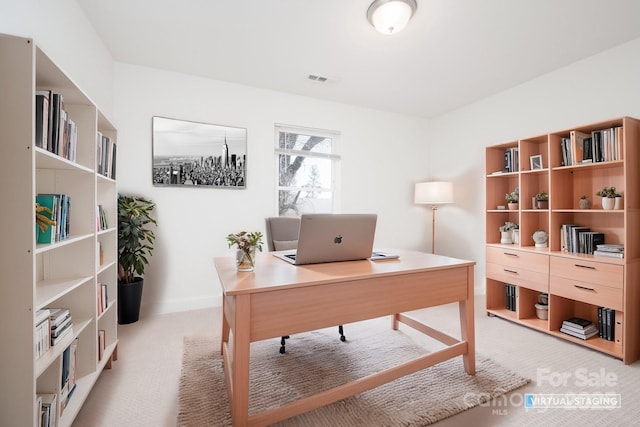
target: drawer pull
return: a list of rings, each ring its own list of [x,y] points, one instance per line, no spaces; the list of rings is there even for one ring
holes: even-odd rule
[[[504,252],[503,254],[508,256],[517,257],[518,257],[518,254],[516,254]]]
[[[577,285],[575,285],[573,286],[579,289],[588,291],[593,292],[595,292],[595,289],[583,286]]]
[[[581,268],[583,268],[595,270],[596,268],[597,267],[591,266],[576,264],[574,264],[574,266]]]
[[[503,269],[503,271],[514,274],[518,274],[518,272],[513,270]]]

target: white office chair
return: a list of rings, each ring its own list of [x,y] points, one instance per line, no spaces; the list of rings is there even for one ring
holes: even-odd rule
[[[269,251],[275,251],[297,249],[298,238],[301,219],[298,217],[265,217],[266,225],[266,238]],[[283,354],[286,352],[285,347],[285,340],[289,338],[289,335],[281,337],[281,342],[280,353]],[[346,340],[344,333],[343,325],[339,325],[338,330],[342,343]]]

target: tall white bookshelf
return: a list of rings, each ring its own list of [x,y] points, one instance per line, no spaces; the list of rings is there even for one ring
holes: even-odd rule
[[[2,220],[4,235],[1,242],[2,297],[0,301],[0,339],[1,345],[0,382],[5,389],[0,404],[0,425],[38,426],[37,394],[42,393],[57,394],[57,414],[52,425],[70,426],[100,374],[117,357],[117,192],[115,179],[97,174],[97,132],[116,140],[116,129],[98,108],[31,39],[0,34],[0,180],[2,184]],[[63,95],[65,110],[77,125],[77,153],[74,162],[35,145],[35,121],[36,91],[46,89]],[[36,244],[35,198],[38,193],[61,193],[69,195],[71,199],[69,238],[61,241],[47,244]],[[36,358],[35,343],[35,318],[37,310],[48,307],[69,308],[73,321],[73,331],[41,356]],[[60,401],[63,351],[77,339],[76,388],[63,409]],[[98,295],[101,283],[107,285],[108,307],[103,311],[98,309]],[[106,213],[108,227],[100,231],[96,225],[98,205],[102,205]],[[105,350],[99,359],[98,336],[100,330],[105,331]]]

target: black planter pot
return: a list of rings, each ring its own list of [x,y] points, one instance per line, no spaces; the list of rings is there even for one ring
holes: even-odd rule
[[[118,283],[118,324],[128,324],[136,322],[139,320],[139,316],[143,289],[143,278],[136,278],[132,283]]]

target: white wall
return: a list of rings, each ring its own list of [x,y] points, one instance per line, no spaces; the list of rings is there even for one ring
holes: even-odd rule
[[[0,0],[0,32],[30,37],[71,77],[119,128],[119,186],[122,191],[145,195],[158,202],[158,241],[144,289],[143,314],[191,308],[218,303],[220,291],[210,258],[229,255],[223,237],[229,232],[245,229],[263,229],[263,217],[276,213],[274,188],[273,123],[280,123],[341,131],[342,170],[342,212],[378,212],[379,222],[376,244],[429,251],[431,240],[429,208],[412,205],[413,183],[429,179],[447,179],[455,182],[456,203],[442,207],[437,214],[436,252],[476,261],[476,286],[480,292],[484,286],[484,146],[625,115],[640,117],[640,38],[430,121],[123,64],[114,64],[110,55],[74,0]],[[151,117],[155,115],[244,127],[248,129],[248,186],[247,190],[176,189],[151,186]]]
[[[224,237],[230,232],[264,230],[264,217],[277,214],[275,186],[276,180],[274,123],[340,131],[341,172],[341,212],[371,212],[379,214],[376,245],[420,249],[427,249],[429,211],[413,205],[413,184],[426,178],[426,159],[419,154],[426,141],[427,124],[425,120],[371,110],[127,64],[117,63],[115,74],[115,108],[118,127],[118,179],[120,192],[147,196],[157,203],[156,215],[158,220],[156,248],[145,276],[142,314],[195,308],[220,303],[221,290],[212,262],[212,257],[231,256]],[[153,187],[151,179],[152,163],[151,120],[153,115],[246,128],[248,137],[247,188],[243,190]]]
[[[78,5],[75,0],[57,0],[53,1],[35,0],[0,0],[0,33],[32,38],[41,49],[74,81],[108,118],[113,121],[113,59]]]
[[[437,118],[431,121],[428,140],[429,170],[434,176],[453,179],[455,188],[455,204],[438,211],[438,247],[447,255],[476,260],[476,287],[483,287],[485,278],[484,225],[484,150],[486,146],[544,134],[594,122],[625,116],[640,117],[640,38],[573,64],[504,92]],[[452,232],[455,237],[445,241],[445,232]]]

